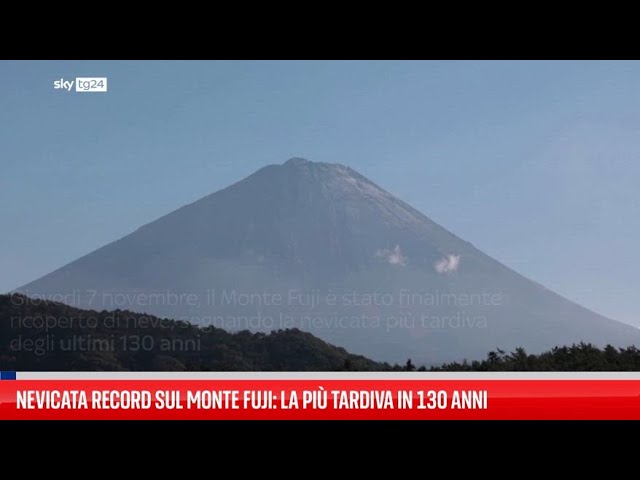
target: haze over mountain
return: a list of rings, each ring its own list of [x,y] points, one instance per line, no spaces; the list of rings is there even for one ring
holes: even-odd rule
[[[532,352],[581,341],[622,346],[640,343],[640,330],[594,313],[525,278],[485,254],[348,167],[293,158],[281,165],[268,165],[243,180],[181,208],[17,290],[23,293],[61,300],[79,307],[112,309],[119,308],[152,313],[230,329],[272,330],[282,328],[300,328],[349,350],[377,360],[403,361],[410,357],[420,364],[481,357],[495,347],[507,350],[521,346]]]

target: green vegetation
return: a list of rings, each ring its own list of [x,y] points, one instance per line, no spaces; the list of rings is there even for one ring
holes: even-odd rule
[[[290,371],[383,370],[391,368],[360,356],[350,354],[345,349],[333,346],[308,333],[296,329],[280,330],[268,334],[243,331],[232,334],[214,327],[201,328],[187,323],[128,311],[101,312],[78,309],[59,303],[32,300],[22,295],[0,295],[0,369],[30,371],[114,371],[121,370],[144,371]]]
[[[603,350],[591,344],[580,343],[570,346],[556,347],[546,352],[536,355],[527,353],[522,347],[508,354],[501,350],[489,352],[485,360],[459,363],[455,362],[432,368],[431,371],[640,371],[640,350],[633,346],[626,348],[616,348],[608,344]]]

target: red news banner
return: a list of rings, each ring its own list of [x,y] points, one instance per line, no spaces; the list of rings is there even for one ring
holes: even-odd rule
[[[21,380],[0,381],[0,419],[266,419],[365,419],[386,420],[390,419],[425,420],[448,419],[640,419],[640,379],[468,379],[401,379],[395,380],[337,379],[199,380]]]

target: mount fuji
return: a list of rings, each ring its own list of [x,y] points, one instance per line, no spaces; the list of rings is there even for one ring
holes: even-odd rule
[[[345,165],[312,162],[295,157],[281,165],[268,165],[244,179],[143,226],[132,233],[66,265],[16,290],[27,295],[59,300],[93,310],[121,308],[236,330],[266,331],[294,327],[309,331],[325,340],[377,360],[431,363],[482,357],[490,350],[523,347],[532,352],[581,341],[619,346],[640,345],[640,330],[601,316],[529,280],[484,253]]]

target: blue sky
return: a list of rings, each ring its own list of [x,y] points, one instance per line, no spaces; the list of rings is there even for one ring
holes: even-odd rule
[[[278,62],[0,62],[0,291],[11,290],[130,232],[141,225],[242,178],[266,164],[282,162],[294,156],[349,165],[487,253],[534,280],[602,314],[640,326],[640,247],[640,62]],[[84,94],[54,90],[53,81],[81,76],[107,76],[110,90],[105,94]]]

